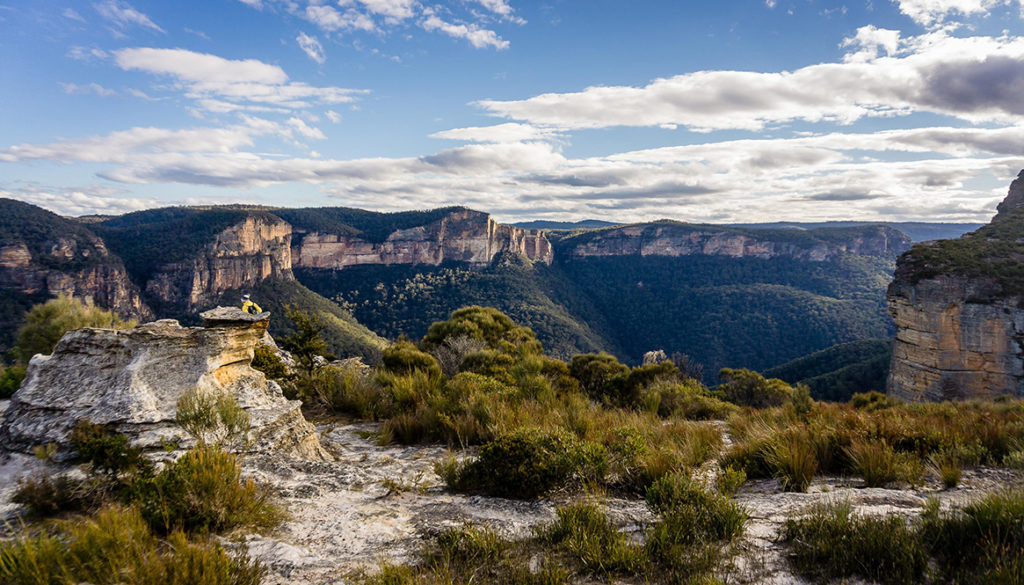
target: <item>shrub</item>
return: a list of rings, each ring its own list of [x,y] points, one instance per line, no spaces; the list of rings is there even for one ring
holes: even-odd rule
[[[439,346],[448,338],[466,337],[483,342],[488,348],[498,349],[503,341],[516,345],[535,340],[535,334],[528,328],[516,325],[509,317],[494,308],[475,306],[469,306],[454,311],[447,321],[436,322],[431,325],[422,341],[424,347],[429,349]]]
[[[579,381],[580,387],[588,396],[599,400],[609,393],[611,381],[617,377],[622,377],[628,374],[629,368],[621,363],[612,355],[605,353],[599,354],[579,354],[573,357],[569,365],[570,374]]]
[[[1009,488],[986,496],[960,510],[944,514],[940,512],[937,500],[930,500],[923,516],[922,532],[943,573],[953,581],[968,583],[1024,583],[1024,523],[1024,492],[1018,488]]]
[[[932,455],[929,459],[930,465],[946,488],[954,488],[959,484],[961,477],[961,464],[960,459],[954,451],[945,450]]]
[[[483,340],[475,339],[466,335],[445,338],[440,344],[432,348],[430,352],[435,358],[446,376],[451,377],[455,376],[460,370],[465,357],[470,354],[484,349],[487,345]]]
[[[771,468],[775,477],[779,479],[783,490],[805,492],[818,469],[818,463],[814,443],[806,430],[796,430],[780,434],[770,441],[767,447],[765,460]]]
[[[902,518],[892,516],[883,518],[853,516],[849,502],[814,505],[806,516],[788,520],[783,530],[783,539],[791,545],[790,560],[799,573],[813,577],[846,578],[857,576],[888,585],[919,583],[928,563],[928,554],[914,531],[910,529]]]
[[[566,483],[574,472],[572,455],[575,449],[575,441],[563,431],[548,432],[528,428],[520,429],[491,441],[482,447],[476,460],[463,464],[455,475],[455,483],[448,483],[451,488],[467,491],[481,491],[494,496],[521,499],[532,499]]]
[[[75,479],[66,474],[53,475],[37,474],[20,480],[11,501],[26,506],[31,514],[41,517],[48,517],[64,512],[75,512],[87,510],[95,503],[92,493],[84,480]]]
[[[866,393],[854,393],[850,401],[855,409],[872,411],[891,407],[899,404],[899,401],[877,391],[870,391]]]
[[[57,343],[66,332],[86,327],[98,327],[120,329],[135,327],[136,322],[123,320],[114,313],[69,296],[61,296],[33,307],[25,316],[25,323],[19,330],[14,352],[23,363],[27,363],[34,354],[50,354]]]
[[[306,371],[307,375],[312,374],[316,364],[315,358],[327,352],[327,344],[320,335],[326,327],[316,314],[312,315],[293,306],[286,306],[286,317],[293,322],[295,328],[294,332],[281,340],[280,344],[282,348],[293,354]]]
[[[722,470],[716,481],[716,487],[721,494],[727,497],[732,497],[747,480],[746,473],[742,470],[735,469],[730,466],[726,466]]]
[[[604,575],[636,573],[645,563],[644,548],[631,544],[627,536],[619,532],[597,505],[590,503],[575,503],[556,509],[558,520],[541,532],[542,538],[561,546],[580,562],[586,571]]]
[[[805,384],[798,383],[793,387],[793,391],[791,401],[794,411],[799,418],[806,420],[814,405],[814,401],[811,397],[810,392],[810,387]]]
[[[331,366],[318,369],[298,385],[299,397],[306,405],[319,407],[335,412],[343,412],[357,417],[374,420],[390,415],[394,409],[391,399],[374,377],[364,374],[357,366],[338,367]]]
[[[436,359],[431,355],[418,349],[413,343],[407,340],[400,340],[383,351],[382,367],[389,372],[400,375],[409,375],[416,371],[425,373],[432,377],[440,378],[442,374],[441,369]]]
[[[884,487],[897,479],[898,475],[897,455],[884,439],[880,440],[869,440],[857,439],[845,450],[851,464],[851,468],[864,479],[866,487]]]
[[[241,407],[236,398],[226,391],[202,391],[195,389],[186,392],[178,399],[175,422],[196,439],[200,445],[222,445],[226,444],[245,445],[248,441],[248,434],[251,424],[249,413]]]
[[[706,389],[694,380],[687,380],[681,383],[670,380],[658,380],[640,390],[639,402],[648,411],[666,417],[674,415],[693,420],[723,420],[738,410],[736,406],[713,397],[706,394]]]
[[[724,368],[719,373],[719,377],[726,382],[718,387],[728,401],[741,406],[749,406],[755,408],[765,408],[782,405],[792,399],[793,388],[780,379],[766,379],[757,372],[744,369],[734,369]]]
[[[93,517],[63,524],[58,533],[22,534],[0,544],[0,581],[14,585],[71,585],[90,582],[95,585],[117,585],[128,582],[137,585],[259,585],[265,573],[264,567],[244,555],[230,556],[218,545],[209,541],[190,542],[182,533],[172,534],[166,544],[154,538],[138,511],[132,508],[105,508]]]
[[[142,479],[133,485],[133,500],[139,503],[143,515],[154,529],[165,534],[180,529],[190,532],[223,532],[239,526],[272,527],[282,519],[281,511],[272,503],[269,490],[250,479],[244,481],[235,455],[211,446],[200,446],[188,452],[175,462],[170,464],[154,477]]]
[[[152,463],[144,456],[142,448],[130,446],[126,436],[112,431],[105,425],[94,424],[86,420],[80,420],[73,429],[69,437],[70,446],[77,452],[77,459],[90,465],[92,470],[110,476],[134,473],[138,471],[147,472],[152,469]]]
[[[1024,450],[1019,450],[1007,454],[1003,459],[1003,466],[1013,469],[1024,469]]]
[[[262,372],[267,378],[277,380],[283,380],[289,378],[289,374],[288,367],[271,347],[262,343],[258,343],[254,349],[254,355],[251,363],[251,367]]]
[[[10,398],[18,390],[26,375],[26,367],[15,365],[0,369],[0,399]]]

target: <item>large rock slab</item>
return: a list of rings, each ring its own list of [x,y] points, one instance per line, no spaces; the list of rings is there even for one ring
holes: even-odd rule
[[[70,431],[81,418],[108,425],[130,437],[134,445],[157,449],[169,440],[186,446],[190,439],[174,422],[179,397],[191,390],[231,393],[250,414],[252,425],[250,450],[257,452],[282,452],[313,459],[327,459],[313,427],[302,416],[299,402],[285,399],[278,385],[250,366],[254,348],[266,331],[270,314],[250,315],[238,309],[222,307],[203,314],[205,327],[183,327],[175,320],[159,320],[127,330],[85,328],[65,334],[50,356],[38,355],[32,358],[22,388],[13,396],[0,428],[0,443],[10,450],[27,451],[37,445],[51,443],[66,447]]]

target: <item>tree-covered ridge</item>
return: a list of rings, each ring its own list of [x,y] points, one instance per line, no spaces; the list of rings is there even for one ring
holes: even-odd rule
[[[376,243],[384,242],[389,235],[397,231],[425,225],[435,222],[454,212],[467,210],[463,207],[447,207],[430,210],[387,213],[340,207],[324,207],[322,208],[276,209],[274,213],[292,225],[296,230],[354,236]]]
[[[109,248],[123,259],[130,276],[137,284],[144,285],[161,266],[193,258],[221,232],[253,215],[269,218],[275,217],[265,211],[240,207],[214,207],[204,208],[182,207],[170,207],[131,213],[111,218],[93,225],[93,229],[101,235]]]
[[[579,229],[561,233],[551,239],[556,242],[556,249],[563,257],[574,248],[591,242],[596,239],[615,238],[624,229],[642,229],[641,237],[653,237],[660,232],[661,237],[670,236],[684,237],[696,233],[707,233],[726,234],[744,237],[754,240],[795,246],[806,250],[821,245],[839,245],[850,242],[862,237],[876,237],[884,234],[896,243],[903,242],[909,245],[909,238],[897,229],[879,224],[857,225],[808,229],[736,227],[727,225],[693,224],[667,219],[646,223],[611,226],[593,229]],[[897,248],[886,252],[885,256],[894,257],[901,251]]]
[[[884,391],[891,358],[891,339],[866,339],[836,345],[764,371],[765,377],[781,379],[791,384],[805,384],[809,386],[813,397],[820,400],[847,401],[855,394],[871,390]]]
[[[24,244],[31,254],[33,263],[43,267],[64,270],[76,270],[85,266],[100,263],[109,263],[118,264],[117,259],[104,252],[99,238],[85,226],[52,213],[36,206],[11,199],[0,198],[0,247]],[[51,252],[61,241],[75,240],[75,249],[74,255],[55,254]]]
[[[918,244],[900,258],[896,276],[898,280],[906,280],[914,284],[927,279],[945,275],[984,279],[993,286],[988,294],[994,297],[1011,297],[1024,295],[1024,207],[1002,213],[988,225],[954,240],[943,240]]]

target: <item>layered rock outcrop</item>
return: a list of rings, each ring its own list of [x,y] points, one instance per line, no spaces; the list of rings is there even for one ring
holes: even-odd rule
[[[588,235],[584,240],[571,246],[570,255],[575,257],[624,256],[628,255],[676,257],[698,255],[759,258],[764,259],[783,257],[813,261],[825,261],[844,253],[894,257],[908,248],[910,239],[900,231],[884,226],[871,226],[858,230],[857,235],[846,238],[820,238],[794,230],[788,232],[742,231],[696,226],[671,222],[660,222],[603,229]]]
[[[223,291],[250,287],[269,277],[292,279],[291,239],[293,231],[288,223],[268,214],[247,216],[243,221],[222,231],[196,256],[185,261],[167,264],[161,267],[146,284],[146,292],[160,303],[190,309],[215,301]]]
[[[152,318],[152,312],[143,301],[138,289],[131,283],[121,261],[108,252],[102,241],[96,237],[68,235],[50,240],[37,242],[31,247],[24,241],[0,243],[0,293],[43,297],[72,296],[114,311],[125,318],[144,319]]]
[[[541,230],[528,230],[496,223],[488,214],[470,210],[457,210],[432,223],[393,232],[383,241],[375,242],[355,236],[315,232],[297,234],[293,241],[292,256],[296,267],[326,269],[342,269],[349,266],[368,264],[385,265],[438,265],[446,261],[457,261],[479,266],[488,265],[499,253],[510,252],[521,254],[534,261],[550,264],[553,259],[552,246]]]
[[[887,291],[889,311],[897,326],[887,390],[890,395],[912,401],[982,398],[1004,395],[1024,397],[1024,298],[1021,287],[1024,269],[1024,176],[1022,170],[991,224],[959,239],[919,244],[899,259],[894,280]]]
[[[250,366],[254,348],[266,331],[269,313],[253,316],[233,308],[222,307],[203,314],[205,326],[185,328],[172,320],[154,321],[129,330],[87,328],[67,333],[49,356],[37,355],[31,360],[25,380],[13,397],[0,426],[0,443],[8,449],[26,451],[37,445],[51,443],[66,447],[70,431],[80,419],[109,425],[141,447],[156,448],[169,441],[187,444],[190,438],[174,423],[178,399],[188,391],[230,393],[249,414],[251,420],[250,449],[257,452],[283,452],[313,459],[327,458],[312,427],[300,413],[301,402],[285,399],[278,385]]]

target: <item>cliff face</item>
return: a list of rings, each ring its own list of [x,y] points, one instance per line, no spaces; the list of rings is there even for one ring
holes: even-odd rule
[[[267,278],[274,277],[292,279],[291,239],[292,234],[291,226],[282,220],[265,216],[249,216],[239,223],[222,231],[193,258],[161,266],[146,284],[146,292],[161,303],[192,308],[207,304],[227,290],[250,287]]]
[[[6,295],[21,295],[54,297],[60,295],[73,296],[112,310],[127,318],[144,319],[152,317],[152,313],[142,300],[138,290],[130,281],[121,262],[108,252],[100,238],[75,233],[29,244],[23,241],[0,243],[0,290]]]
[[[1023,171],[1011,187],[1008,197],[999,207],[999,213],[991,224],[961,238],[918,245],[899,259],[894,280],[888,290],[889,311],[897,327],[887,393],[900,398],[918,401],[975,398],[1001,395],[1024,396],[1024,297],[1021,293],[1021,280],[1024,275],[1024,195],[1024,175]]]
[[[371,241],[355,236],[315,232],[296,234],[292,250],[295,266],[306,268],[337,269],[364,264],[391,265],[438,265],[446,261],[458,261],[480,266],[489,264],[498,253],[511,252],[522,254],[534,261],[550,264],[553,259],[552,247],[542,232],[497,224],[487,214],[470,210],[458,210],[430,224],[394,231],[382,242]]]
[[[661,223],[628,226],[603,230],[592,235],[585,241],[572,245],[570,255],[576,257],[625,256],[629,255],[678,257],[696,255],[724,256],[736,258],[745,257],[764,259],[783,257],[813,261],[824,261],[843,253],[893,257],[907,248],[910,242],[907,236],[896,230],[882,226],[873,226],[860,230],[857,235],[849,238],[832,240],[809,237],[802,233],[794,231],[788,234],[779,232],[748,233],[717,229],[703,229],[683,224]]]
[[[187,435],[174,423],[178,399],[187,391],[230,393],[251,416],[251,449],[258,451],[282,451],[309,458],[325,458],[313,427],[302,417],[299,401],[286,401],[279,387],[250,366],[255,345],[266,331],[268,314],[250,316],[237,309],[221,308],[203,314],[206,327],[183,328],[173,320],[161,320],[123,331],[88,328],[66,333],[50,356],[37,355],[31,360],[25,381],[13,397],[0,426],[0,443],[12,450],[29,451],[33,446],[49,443],[66,446],[70,431],[80,419],[111,426],[118,432],[128,435],[134,445],[157,449],[166,441],[188,441]]]

